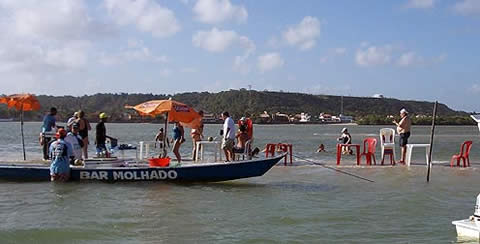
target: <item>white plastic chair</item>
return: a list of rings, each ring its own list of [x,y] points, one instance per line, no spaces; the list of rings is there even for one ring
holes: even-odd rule
[[[382,162],[384,158],[384,153],[385,149],[390,149],[394,152],[393,153],[394,162],[396,157],[395,155],[395,130],[391,128],[383,128],[381,129],[380,130],[380,137],[381,153]]]
[[[251,147],[251,140],[247,140],[245,144],[244,152],[240,153],[236,153],[235,155],[237,158],[238,161],[240,158],[240,156],[242,156],[242,160],[245,160],[245,158],[250,159],[250,155],[249,154]]]

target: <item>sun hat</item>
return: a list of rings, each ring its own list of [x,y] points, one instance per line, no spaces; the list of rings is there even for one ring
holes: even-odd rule
[[[103,119],[108,117],[106,113],[103,112],[99,114],[99,118],[102,119]]]
[[[400,111],[400,113],[405,113],[406,114],[409,112],[404,108],[403,107]]]

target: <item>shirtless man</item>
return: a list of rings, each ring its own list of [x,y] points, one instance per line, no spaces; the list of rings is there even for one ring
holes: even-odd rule
[[[408,139],[410,136],[411,121],[409,117],[408,118],[408,113],[406,109],[404,109],[404,108],[400,110],[400,114],[401,118],[400,122],[398,122],[394,120],[393,123],[396,124],[397,128],[397,133],[399,134],[400,138],[399,142],[401,149],[401,158],[400,163],[405,163],[406,150],[406,146],[408,142]]]

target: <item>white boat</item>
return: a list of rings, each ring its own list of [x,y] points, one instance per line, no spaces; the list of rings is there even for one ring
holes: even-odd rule
[[[11,122],[15,120],[12,118],[5,118],[7,119],[3,118],[5,119],[0,119],[0,122]]]
[[[477,122],[479,130],[480,130],[480,114],[473,114],[475,115],[471,115],[471,118]]]
[[[464,237],[469,238],[480,240],[480,194],[477,196],[477,200],[475,208],[474,215],[468,219],[453,221],[452,220],[452,224],[456,226],[457,235],[460,237]]]

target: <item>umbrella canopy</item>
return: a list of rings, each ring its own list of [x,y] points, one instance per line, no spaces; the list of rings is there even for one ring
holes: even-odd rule
[[[23,112],[25,111],[29,111],[36,110],[40,109],[40,104],[36,97],[34,95],[30,94],[15,94],[13,95],[0,97],[0,103],[6,103],[8,108],[14,108],[20,111],[21,111],[21,136],[22,140],[23,156],[24,160],[26,160],[25,149],[24,137],[23,126]]]
[[[20,111],[22,110],[25,111],[29,111],[36,110],[40,109],[40,104],[36,97],[34,95],[30,94],[15,94],[13,95],[0,97],[0,103],[2,103],[7,104],[8,108],[14,108]],[[23,105],[23,110],[22,108]]]
[[[201,118],[197,111],[187,105],[177,101],[171,100],[152,100],[137,105],[133,107],[140,115],[145,116],[150,116],[154,117],[161,114],[168,113],[168,121],[171,122],[176,121],[180,122],[185,126],[193,128],[197,128],[200,124]]]

